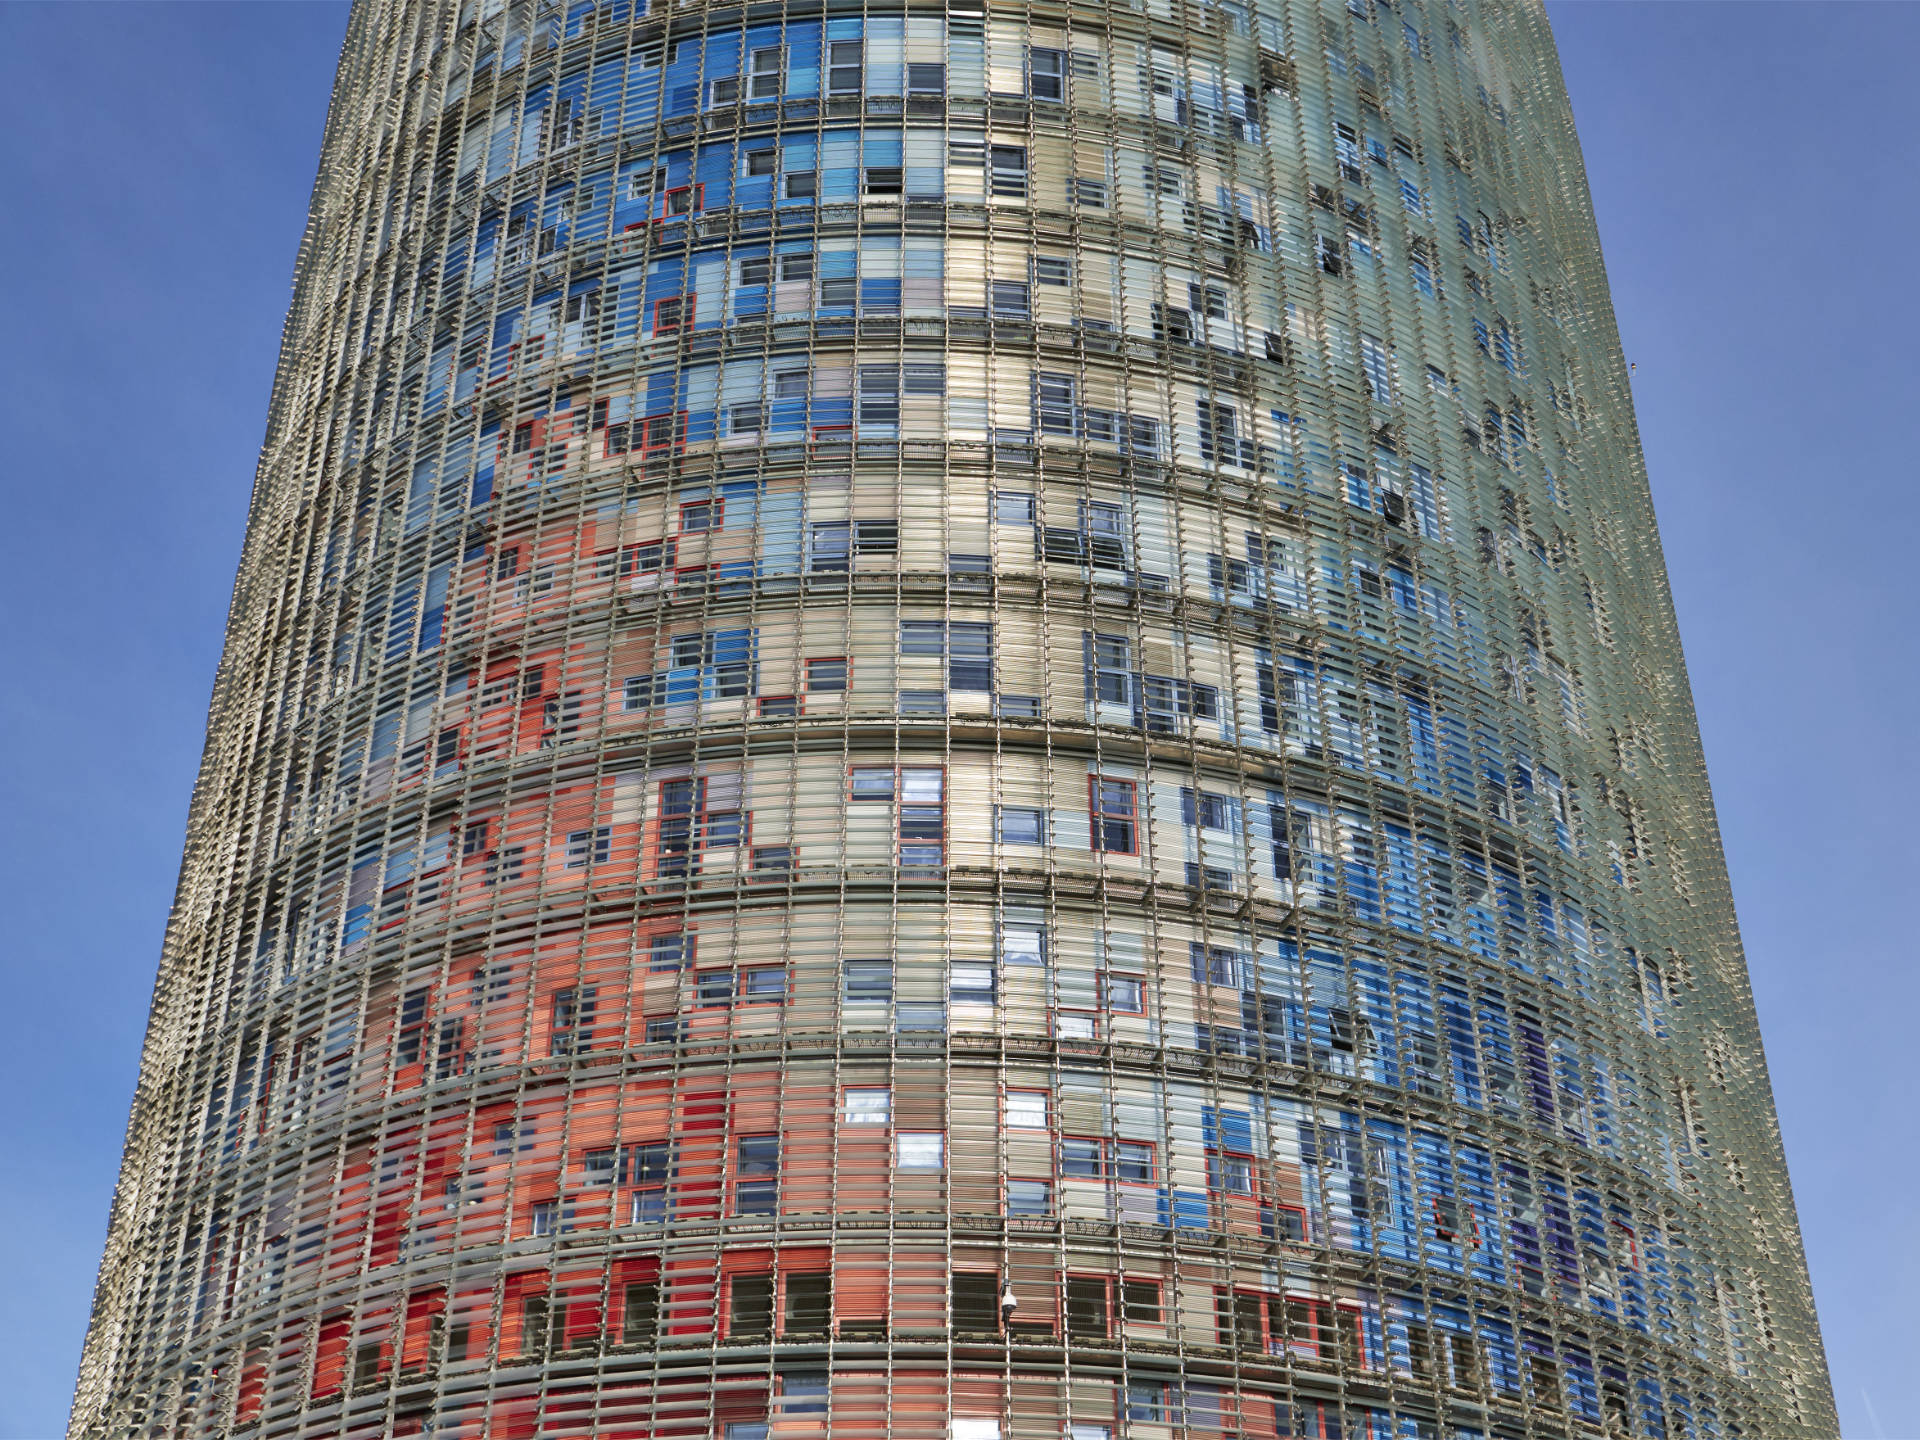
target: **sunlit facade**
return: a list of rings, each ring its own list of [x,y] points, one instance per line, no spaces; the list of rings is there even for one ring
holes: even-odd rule
[[[1253,4],[456,4],[359,0],[341,65],[71,1429],[89,1436],[884,1437],[889,1440],[1831,1436],[1832,1404],[1576,138],[1538,4],[1269,0]]]

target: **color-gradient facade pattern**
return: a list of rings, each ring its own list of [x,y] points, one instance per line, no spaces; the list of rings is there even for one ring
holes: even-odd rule
[[[71,1428],[72,1436],[879,1437],[889,1440],[1831,1436],[1833,1408],[1581,161],[1544,13],[1523,0],[719,3],[358,0],[339,73]]]

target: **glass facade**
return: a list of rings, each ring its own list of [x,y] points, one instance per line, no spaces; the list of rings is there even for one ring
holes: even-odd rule
[[[929,1440],[1831,1435],[1833,1408],[1577,144],[1544,13],[1516,0],[757,5],[359,1],[349,26],[72,1425],[74,1436],[922,1437]]]

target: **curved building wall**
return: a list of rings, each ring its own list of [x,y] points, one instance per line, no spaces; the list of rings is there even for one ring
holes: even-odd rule
[[[1832,1405],[1579,156],[1546,20],[1534,4],[751,5],[361,3],[342,61],[73,1421],[73,1435],[1132,1438],[1830,1435]]]

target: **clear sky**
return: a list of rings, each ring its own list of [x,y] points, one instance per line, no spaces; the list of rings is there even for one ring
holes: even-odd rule
[[[1852,1440],[1920,1437],[1917,1211],[1920,973],[1913,963],[1917,611],[1906,541],[1920,526],[1913,462],[1920,405],[1916,239],[1920,234],[1920,5],[1554,2],[1550,5],[1587,157],[1720,811],[1846,1435]],[[104,1229],[301,227],[346,8],[327,3],[0,5],[0,563],[0,1095],[0,1440],[56,1435],[63,1427]]]

